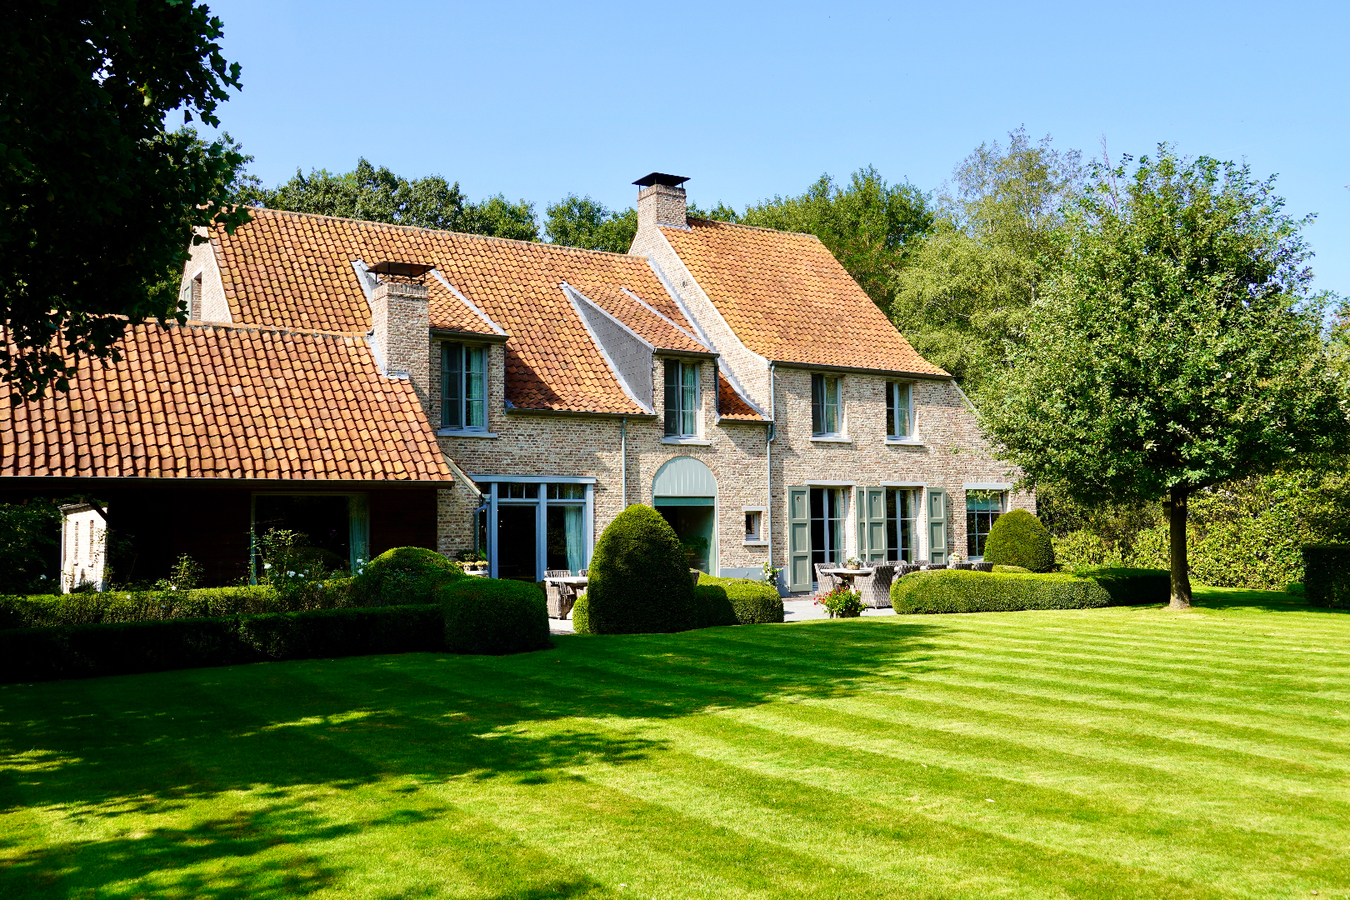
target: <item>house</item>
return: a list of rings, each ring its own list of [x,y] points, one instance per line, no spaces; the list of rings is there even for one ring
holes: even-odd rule
[[[651,503],[672,523],[696,569],[759,578],[766,560],[783,567],[784,590],[811,590],[814,563],[859,558],[945,561],[951,553],[979,557],[990,522],[1008,507],[1033,507],[1033,498],[1013,491],[1009,467],[990,455],[968,403],[951,376],[918,355],[815,237],[689,218],[682,179],[655,173],[638,181],[639,231],[628,255],[262,209],[232,235],[216,229],[195,250],[182,280],[189,325],[135,329],[125,362],[112,369],[84,368],[69,397],[40,402],[20,420],[0,419],[4,477],[30,491],[76,483],[106,504],[116,534],[116,491],[159,497],[158,515],[173,520],[183,502],[200,510],[173,528],[173,547],[200,547],[213,510],[230,508],[230,546],[220,545],[218,572],[262,529],[276,524],[319,535],[338,556],[379,551],[393,538],[453,553],[477,548],[489,558],[493,576],[538,580],[546,569],[585,568],[598,533],[629,503]],[[63,450],[67,430],[84,437]],[[334,497],[350,497],[342,516]]]

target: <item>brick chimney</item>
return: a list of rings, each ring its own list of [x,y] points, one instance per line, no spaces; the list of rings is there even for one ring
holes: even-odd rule
[[[424,407],[429,407],[430,367],[429,292],[425,285],[382,279],[371,294],[372,320],[372,348],[382,372],[391,377],[407,376]]]
[[[633,182],[640,187],[637,206],[639,231],[659,225],[687,227],[686,204],[686,191],[682,185],[688,178],[655,172]]]

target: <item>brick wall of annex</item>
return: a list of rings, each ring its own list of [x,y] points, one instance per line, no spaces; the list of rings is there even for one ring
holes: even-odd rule
[[[212,242],[208,241],[189,247],[190,257],[184,269],[180,283],[180,292],[200,272],[202,276],[202,304],[200,320],[205,322],[228,323],[233,320],[230,312]],[[199,230],[197,234],[205,236],[205,230]]]
[[[778,366],[774,371],[777,427],[772,454],[773,515],[772,526],[775,565],[785,565],[787,554],[787,487],[819,481],[841,481],[863,486],[878,486],[888,482],[905,482],[947,490],[949,498],[947,553],[966,554],[965,483],[1012,483],[1016,475],[1009,465],[992,457],[974,416],[958,389],[949,381],[913,380],[916,445],[886,443],[886,376],[839,373],[843,431],[850,440],[849,444],[812,440],[811,371]],[[849,497],[845,520],[845,542],[850,554],[857,552],[858,542],[854,498]],[[1007,507],[1035,511],[1034,496],[1016,492],[1009,497]],[[920,525],[920,552],[927,555],[926,528]]]
[[[504,409],[504,345],[489,344],[487,435],[482,438],[447,433],[437,438],[444,452],[468,473],[516,475],[594,477],[594,517],[596,538],[624,507],[622,417],[538,414]],[[749,424],[713,425],[715,376],[712,361],[700,360],[700,437],[706,444],[665,444],[661,416],[632,415],[627,417],[627,502],[651,504],[653,482],[661,466],[676,456],[694,456],[709,466],[718,484],[718,551],[720,568],[760,567],[765,559],[764,547],[744,545],[743,506],[763,507],[767,501],[765,486],[764,426]],[[472,546],[472,513],[480,501],[465,485],[440,491],[438,549],[449,555]],[[429,411],[436,426],[440,421],[440,365],[431,366]],[[657,357],[653,365],[653,385],[663,385],[665,359]],[[431,360],[440,359],[439,342],[432,342]]]

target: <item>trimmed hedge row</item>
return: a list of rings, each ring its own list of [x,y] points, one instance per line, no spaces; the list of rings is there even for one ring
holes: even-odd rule
[[[196,589],[184,591],[153,591],[89,593],[25,596],[0,596],[0,629],[25,628],[160,621],[193,618],[209,618],[351,607],[355,605],[350,590],[352,579],[333,579],[299,594],[281,594],[269,586],[254,586]]]
[[[695,598],[699,614],[699,627],[770,623],[784,622],[784,608],[782,599],[775,588],[762,582],[746,579],[720,578],[702,574],[695,589]]]
[[[440,607],[426,605],[275,613],[227,618],[178,619],[166,621],[14,629],[0,632],[0,682],[22,682],[112,675],[268,661],[436,650],[444,645],[444,625]]]
[[[548,648],[551,643],[545,594],[534,584],[518,581],[465,577],[441,586],[437,595],[444,618],[445,649],[455,653],[499,655]]]
[[[1350,544],[1319,544],[1302,546],[1304,570],[1303,593],[1311,606],[1342,609],[1350,608]]]
[[[896,580],[891,587],[891,606],[897,614],[915,614],[1095,608],[1117,605],[1167,603],[1170,587],[1167,573],[1153,570],[1099,569],[1081,573],[1022,574],[1016,573],[988,573],[965,570],[939,570],[914,572]]]

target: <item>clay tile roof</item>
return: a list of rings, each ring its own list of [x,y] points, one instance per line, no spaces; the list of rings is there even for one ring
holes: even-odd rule
[[[688,229],[662,226],[661,232],[741,341],[751,350],[773,361],[877,369],[944,376],[948,374],[918,354],[815,236],[690,218]]]
[[[296,329],[316,329],[363,334],[370,328],[370,309],[351,262],[358,259],[368,265],[385,260],[430,264],[479,311],[506,332],[506,397],[515,407],[638,414],[643,411],[626,396],[561,287],[566,282],[620,318],[660,348],[707,351],[625,296],[625,288],[690,333],[695,332],[643,258],[536,243],[269,210],[254,210],[253,221],[229,235],[222,229],[213,230],[212,239],[233,321]],[[490,326],[431,275],[427,276],[432,328],[494,334]]]
[[[0,477],[113,477],[445,482],[454,480],[409,381],[381,377],[365,340],[348,336],[226,326],[142,326],[129,329],[119,346],[123,360],[109,366],[85,362],[71,381],[70,392],[11,406],[7,390],[0,388]]]
[[[719,370],[718,377],[718,406],[721,418],[730,420],[749,421],[759,422],[764,420],[734,389]]]

